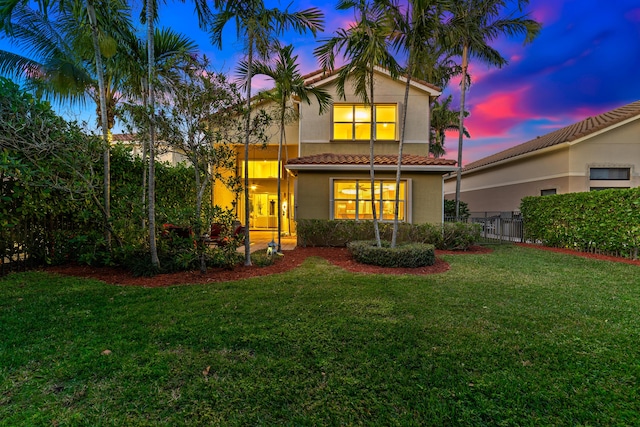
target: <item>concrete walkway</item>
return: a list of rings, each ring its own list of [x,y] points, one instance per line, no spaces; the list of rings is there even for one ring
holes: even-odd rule
[[[250,230],[251,252],[263,250],[266,251],[269,243],[273,240],[277,244],[277,232],[265,231],[258,231]],[[297,236],[283,236],[281,239],[281,250],[293,250],[296,246],[297,240]],[[237,250],[244,252],[244,246],[240,246]]]

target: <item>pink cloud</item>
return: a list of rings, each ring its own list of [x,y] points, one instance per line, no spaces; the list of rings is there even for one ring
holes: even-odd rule
[[[532,10],[530,14],[533,19],[543,24],[543,26],[547,26],[551,24],[559,19],[563,1],[557,0],[553,2],[539,3],[534,10]]]
[[[493,136],[502,136],[511,128],[519,123],[532,118],[532,112],[525,107],[527,104],[526,100],[529,87],[524,87],[518,90],[510,92],[498,92],[488,95],[486,99],[470,107],[470,115],[465,121],[465,125],[473,138],[479,138]]]
[[[634,9],[629,11],[625,14],[625,18],[630,21],[635,22],[640,22],[640,8],[636,9]]]

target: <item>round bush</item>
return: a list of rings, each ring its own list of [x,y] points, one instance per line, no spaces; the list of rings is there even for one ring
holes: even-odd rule
[[[405,243],[397,245],[395,248],[391,248],[389,242],[385,241],[382,242],[382,247],[377,247],[375,241],[354,241],[347,244],[348,249],[356,261],[365,264],[375,265],[384,267],[413,268],[433,265],[435,261],[434,245],[421,243]]]

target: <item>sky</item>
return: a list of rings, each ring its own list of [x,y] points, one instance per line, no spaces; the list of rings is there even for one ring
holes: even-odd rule
[[[502,38],[491,44],[509,61],[502,69],[488,68],[472,60],[470,67],[472,83],[466,98],[466,109],[471,113],[464,123],[472,137],[464,142],[463,165],[535,138],[576,122],[640,99],[640,0],[531,0],[527,9],[529,16],[542,24],[542,31],[532,43],[523,46],[523,38]],[[223,34],[223,50],[213,47],[208,34],[199,28],[191,3],[161,2],[159,26],[170,27],[189,36],[197,42],[201,52],[209,57],[215,70],[234,74],[236,63],[242,58],[243,43],[237,39],[234,25],[228,24]],[[331,36],[337,28],[348,26],[355,19],[352,12],[339,12],[335,10],[336,1],[320,3],[309,0],[266,0],[267,6],[298,10],[313,6],[319,6],[325,13],[325,31],[316,37],[288,32],[281,38],[283,42],[293,44],[298,57],[301,73],[306,74],[319,68],[312,52],[322,39]],[[445,144],[446,158],[457,159],[457,133],[448,133]],[[459,108],[459,79],[451,82],[442,95],[454,95],[454,105]],[[85,118],[93,114],[66,109],[60,113]],[[253,84],[257,89],[270,87],[267,80],[256,78]],[[5,40],[0,40],[0,49],[11,49]]]

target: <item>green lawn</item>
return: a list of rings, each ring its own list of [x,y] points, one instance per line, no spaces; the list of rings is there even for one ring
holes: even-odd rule
[[[289,273],[236,282],[153,289],[113,286],[90,280],[61,277],[36,272],[12,275],[0,280],[0,426],[109,425],[269,425],[435,425],[471,425],[640,425],[640,267],[586,259],[513,246],[500,246],[492,254],[447,256],[451,271],[431,276],[375,276],[348,273],[319,259],[308,259],[303,266]]]

